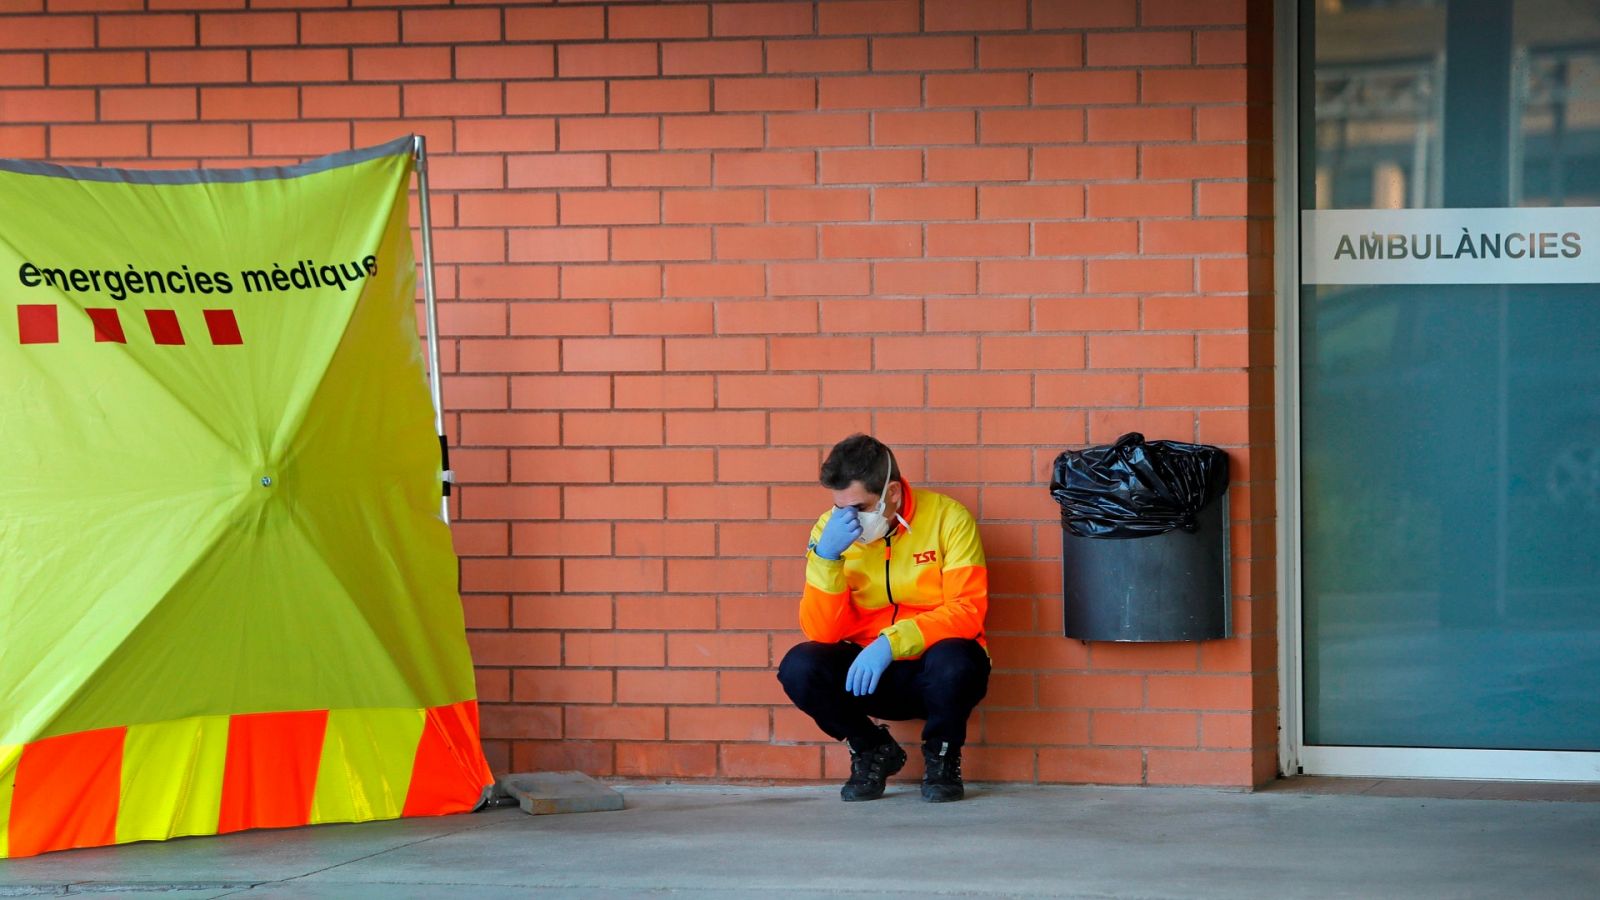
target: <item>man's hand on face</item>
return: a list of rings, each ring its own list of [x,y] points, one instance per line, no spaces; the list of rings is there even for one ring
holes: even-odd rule
[[[846,677],[846,690],[856,696],[864,696],[872,694],[878,685],[881,677],[892,660],[892,652],[888,638],[880,635],[875,641],[862,650],[848,670]]]
[[[854,507],[834,508],[816,543],[815,551],[818,556],[830,560],[839,560],[843,553],[862,533],[857,511]]]

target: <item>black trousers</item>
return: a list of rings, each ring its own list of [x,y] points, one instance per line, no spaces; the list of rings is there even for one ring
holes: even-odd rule
[[[794,705],[812,717],[825,734],[859,744],[874,743],[879,732],[869,717],[890,720],[926,719],[923,735],[924,743],[948,742],[953,749],[964,745],[969,715],[986,693],[991,664],[985,649],[973,639],[946,639],[929,646],[919,659],[890,662],[873,694],[856,698],[845,689],[845,675],[862,648],[851,642],[832,643],[804,642],[788,651],[779,667],[778,678]]]

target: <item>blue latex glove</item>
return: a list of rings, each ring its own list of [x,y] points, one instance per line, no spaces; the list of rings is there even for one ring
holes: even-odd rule
[[[846,690],[856,696],[864,696],[873,693],[878,685],[881,677],[892,660],[892,652],[888,638],[881,635],[860,652],[846,673]]]
[[[858,511],[852,507],[834,509],[816,542],[815,551],[818,556],[830,560],[839,560],[843,552],[863,533],[858,518]]]

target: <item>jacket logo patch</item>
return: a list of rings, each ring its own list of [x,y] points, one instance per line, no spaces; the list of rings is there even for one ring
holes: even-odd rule
[[[914,562],[919,565],[931,563],[935,562],[937,557],[937,550],[930,550],[914,554]]]

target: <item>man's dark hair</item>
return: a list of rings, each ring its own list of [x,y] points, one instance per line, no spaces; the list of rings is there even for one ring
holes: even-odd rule
[[[857,433],[846,438],[834,446],[820,468],[820,483],[831,490],[845,490],[858,480],[870,492],[876,494],[884,489],[886,459],[891,479],[899,479],[900,471],[891,451],[886,445],[870,436]]]

